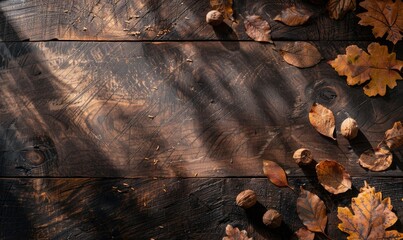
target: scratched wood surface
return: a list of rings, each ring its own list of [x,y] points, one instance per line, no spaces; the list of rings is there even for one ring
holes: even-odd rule
[[[274,40],[373,40],[370,29],[357,24],[359,19],[353,14],[349,14],[341,21],[332,21],[323,10],[323,6],[315,6],[306,1],[290,0],[292,1],[276,0],[234,1],[234,7],[236,23],[228,22],[220,27],[214,29],[205,22],[205,15],[211,8],[208,0],[122,0],[118,1],[106,0],[60,1],[38,0],[7,0],[0,2],[0,39],[10,41],[30,40],[35,41],[56,39],[61,40],[128,40],[132,41],[155,40],[247,40],[243,24],[243,19],[248,13],[260,15],[269,21],[272,27],[272,36]],[[303,6],[312,11],[314,15],[306,25],[297,27],[289,27],[272,20],[283,9],[292,5]],[[359,7],[358,11],[363,11]]]

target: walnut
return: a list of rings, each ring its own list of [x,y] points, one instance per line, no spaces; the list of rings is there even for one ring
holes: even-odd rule
[[[224,18],[222,13],[216,10],[211,10],[213,11],[209,11],[206,16],[206,22],[211,25],[215,26],[219,25],[223,22]]]
[[[348,139],[352,139],[356,137],[358,133],[358,129],[359,130],[357,122],[352,118],[348,118],[344,120],[341,125],[341,133],[344,137]]]
[[[263,216],[263,223],[270,228],[277,228],[281,226],[282,222],[282,217],[280,213],[276,210],[274,209],[270,209],[266,211],[266,212]]]
[[[236,204],[241,207],[245,209],[249,208],[255,205],[257,201],[255,192],[251,190],[245,190],[238,194],[238,195],[236,198]]]
[[[293,158],[298,165],[307,165],[311,163],[313,159],[312,154],[310,150],[305,148],[301,148],[297,150],[296,150],[293,155]]]

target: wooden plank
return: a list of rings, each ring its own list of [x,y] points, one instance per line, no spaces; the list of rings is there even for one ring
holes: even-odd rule
[[[298,195],[289,189],[280,189],[269,183],[267,179],[229,178],[204,179],[200,178],[182,179],[40,179],[2,179],[0,183],[1,195],[0,217],[1,221],[0,235],[2,239],[16,238],[23,239],[148,239],[217,239],[223,238],[225,226],[231,224],[247,230],[250,236],[257,240],[264,239],[286,239],[302,225],[296,213],[296,199]],[[354,190],[335,196],[328,193],[311,178],[291,178],[290,183],[297,188],[301,185],[319,195],[326,203],[328,219],[327,232],[334,239],[345,239],[345,235],[337,229],[337,206],[349,206],[352,197],[356,196],[365,178],[354,178]],[[398,218],[403,220],[403,178],[383,178],[365,179],[386,197],[390,197]],[[244,189],[252,189],[256,191],[259,204],[246,212],[235,205],[235,196]],[[270,230],[262,225],[260,218],[267,208],[277,209],[283,216],[283,224],[280,229]],[[400,220],[395,227],[402,232],[403,228]]]
[[[312,175],[312,171],[299,168],[292,159],[293,151],[301,147],[311,148],[316,159],[334,159],[343,163],[352,176],[402,176],[400,162],[402,158],[401,150],[395,150],[395,163],[390,171],[379,173],[369,173],[358,165],[357,158],[364,150],[377,145],[394,122],[403,119],[403,84],[399,83],[385,98],[369,98],[363,94],[361,87],[349,87],[326,62],[340,53],[352,42],[316,42],[325,60],[316,66],[306,69],[299,69],[285,63],[271,45],[248,42],[221,43],[217,42],[175,43],[42,42],[38,43],[1,43],[0,88],[0,142],[1,176],[56,176],[119,177],[163,176],[167,177],[190,176],[261,176],[262,158],[276,161],[286,169],[290,176]],[[356,140],[349,142],[338,134],[336,142],[321,136],[308,123],[308,112],[313,102],[319,102],[330,108],[336,115],[338,130],[342,120],[348,116],[355,118],[359,124],[362,132]],[[401,45],[396,45],[396,50],[402,58]],[[365,48],[368,42],[353,42]]]
[[[205,22],[205,15],[210,9],[209,0],[151,0],[109,1],[105,0],[65,1],[55,1],[41,0],[35,1],[8,0],[0,2],[0,38],[4,41],[17,41],[26,40],[37,41],[53,39],[66,40],[128,40],[132,41],[151,40],[248,40],[243,25],[243,18],[248,14],[259,14],[271,23],[273,40],[373,40],[370,27],[358,26],[358,19],[353,13],[349,13],[343,20],[335,21],[329,18],[323,7],[319,7],[308,3],[295,0],[289,1],[282,0],[234,1],[234,9],[237,22],[233,23],[229,22],[220,27],[214,29]],[[283,9],[294,4],[311,9],[315,15],[306,25],[297,27],[289,27],[283,24],[272,20]]]

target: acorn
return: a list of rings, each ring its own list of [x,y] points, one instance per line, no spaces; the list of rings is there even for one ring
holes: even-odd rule
[[[213,11],[209,11],[206,15],[206,22],[211,25],[213,26],[217,26],[221,24],[223,22],[224,18],[223,14],[220,12],[216,10],[211,10]]]
[[[238,194],[236,198],[236,204],[241,207],[245,209],[247,209],[255,205],[257,201],[256,199],[256,195],[254,191],[247,189],[249,190],[245,190]]]
[[[348,118],[344,120],[341,125],[341,135],[348,139],[352,139],[356,137],[358,133],[358,129],[359,130],[357,122],[352,118]]]

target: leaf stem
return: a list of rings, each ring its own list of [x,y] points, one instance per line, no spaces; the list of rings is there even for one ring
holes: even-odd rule
[[[324,230],[320,233],[324,234],[322,235],[326,237],[326,239],[331,240],[333,239],[329,237],[331,236],[328,236],[324,231]]]

